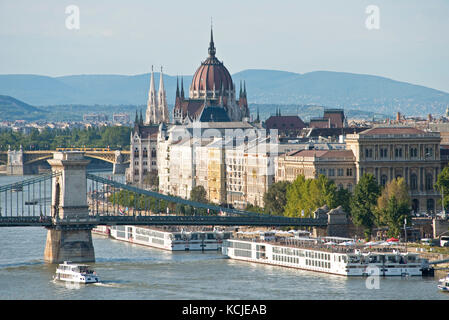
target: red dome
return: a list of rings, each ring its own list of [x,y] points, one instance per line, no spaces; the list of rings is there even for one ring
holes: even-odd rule
[[[213,39],[212,30],[211,32],[211,40],[209,48],[209,56],[201,65],[194,74],[191,85],[190,90],[195,91],[199,93],[199,91],[210,91],[214,90],[218,91],[222,88],[227,91],[229,88],[233,89],[233,85],[231,76],[229,72],[223,64],[215,56],[215,49]]]

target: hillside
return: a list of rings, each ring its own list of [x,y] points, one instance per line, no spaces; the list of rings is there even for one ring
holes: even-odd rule
[[[232,75],[238,91],[241,79],[246,81],[249,103],[262,104],[319,105],[331,108],[340,108],[393,115],[397,110],[407,115],[443,114],[449,103],[449,93],[444,92],[425,87],[376,76],[338,72],[319,71],[302,74],[289,72],[269,70],[245,70]],[[145,105],[147,100],[150,74],[130,75],[76,75],[57,77],[51,77],[35,75],[0,75],[0,94],[11,96],[37,106],[72,104],[95,105],[118,105],[122,104]],[[163,75],[169,104],[174,104],[176,87],[176,76]],[[192,76],[184,76],[184,88],[187,95]],[[156,88],[159,82],[159,74],[155,73]]]
[[[28,104],[24,102],[9,96],[0,95],[0,121],[7,120],[35,120],[40,118],[45,117],[44,111]]]

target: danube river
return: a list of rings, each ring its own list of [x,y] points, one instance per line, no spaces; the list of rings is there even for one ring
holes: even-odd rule
[[[51,279],[55,272],[56,265],[44,263],[43,258],[47,229],[34,227],[15,227],[13,228],[0,228],[0,299],[71,299],[75,300],[110,299],[190,299],[203,299],[207,300],[226,299],[293,299],[297,300],[312,299],[316,300],[337,299],[353,300],[358,299],[429,299],[433,300],[444,299],[449,300],[449,294],[439,292],[437,288],[438,278],[380,278],[378,289],[367,289],[366,278],[350,278],[272,266],[242,262],[226,259],[219,253],[181,252],[174,253],[113,240],[99,235],[93,235],[96,260],[92,265],[102,280],[101,284],[78,285],[55,282]],[[11,183],[11,179],[20,180],[24,177],[0,177],[0,185]]]

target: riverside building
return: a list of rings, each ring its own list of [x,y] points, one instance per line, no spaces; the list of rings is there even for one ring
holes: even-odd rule
[[[356,134],[349,134],[345,136],[346,150],[310,150],[294,151],[281,156],[277,159],[276,181],[288,180],[293,181],[297,176],[302,174],[307,178],[316,178],[319,174],[323,174],[335,182],[338,187],[343,187],[351,191],[364,173],[372,173],[382,187],[395,178],[403,177],[407,183],[412,201],[412,209],[416,212],[435,212],[439,208],[438,200],[441,196],[434,186],[442,165],[440,157],[440,134],[436,132],[427,132],[411,127],[375,127]]]

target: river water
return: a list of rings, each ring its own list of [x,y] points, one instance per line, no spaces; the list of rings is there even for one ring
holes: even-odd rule
[[[432,300],[449,299],[449,294],[442,293],[437,289],[438,277],[432,278],[411,277],[407,278],[380,278],[377,288],[369,289],[366,278],[349,278],[293,269],[237,261],[225,258],[219,253],[181,252],[171,252],[113,240],[100,235],[93,235],[96,260],[92,265],[103,282],[99,284],[79,285],[54,282],[52,278],[56,269],[56,265],[44,263],[43,258],[47,232],[45,228],[35,227],[0,228],[0,299],[91,300],[117,299],[124,300],[161,299],[202,299],[206,300],[235,299],[265,299],[276,300],[280,299],[349,300],[369,299],[374,300],[421,299]],[[4,177],[0,178],[0,185],[23,179],[23,177]]]

